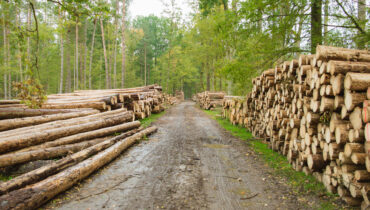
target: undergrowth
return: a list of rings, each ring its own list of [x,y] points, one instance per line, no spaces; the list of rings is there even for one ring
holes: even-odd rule
[[[163,111],[163,112],[156,114],[152,114],[148,117],[140,120],[141,124],[141,126],[145,128],[149,126],[160,117],[167,111]]]
[[[335,203],[338,198],[339,197],[326,191],[326,189],[324,185],[318,181],[311,175],[307,175],[302,172],[295,171],[289,163],[286,157],[268,148],[268,145],[260,140],[253,138],[252,134],[243,127],[233,125],[229,120],[222,118],[220,114],[220,110],[204,110],[205,113],[209,115],[219,123],[225,130],[229,131],[232,135],[241,139],[248,142],[248,143],[252,148],[265,162],[268,166],[274,169],[274,174],[286,179],[294,192],[298,195],[308,195],[310,194],[317,195],[321,198],[320,201],[320,205],[317,209],[336,209],[341,208]]]

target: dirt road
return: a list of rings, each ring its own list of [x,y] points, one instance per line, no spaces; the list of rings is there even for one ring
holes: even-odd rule
[[[260,161],[241,140],[232,137],[213,120],[200,110],[195,107],[193,102],[184,102],[166,111],[168,112],[154,124],[159,127],[159,131],[148,139],[136,145],[102,170],[55,200],[53,204],[49,204],[45,207],[57,207],[61,209],[161,209],[274,209],[302,209],[307,208],[300,203],[295,196],[291,195],[288,187],[280,180],[271,175],[271,170]],[[60,201],[60,205],[55,205],[56,201]]]

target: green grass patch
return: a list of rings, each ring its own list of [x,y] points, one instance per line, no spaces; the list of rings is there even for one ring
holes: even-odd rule
[[[146,118],[139,120],[141,123],[142,127],[146,128],[147,127],[151,125],[151,123],[153,123],[155,121],[165,113],[167,111],[163,111],[163,112],[156,114],[152,114],[147,118]]]
[[[241,139],[248,142],[251,147],[264,161],[268,166],[274,169],[274,174],[284,178],[288,181],[288,183],[292,188],[295,193],[299,195],[304,195],[313,194],[322,197],[320,205],[317,209],[338,209],[338,206],[334,202],[338,197],[326,191],[326,189],[324,185],[318,181],[313,176],[304,174],[303,172],[299,172],[295,171],[289,163],[286,157],[268,148],[267,144],[253,138],[252,134],[243,127],[234,125],[228,120],[221,117],[221,112],[219,108],[215,110],[204,110],[205,113],[209,115],[219,123],[225,130],[229,131],[232,135]]]
[[[0,181],[7,181],[12,179],[13,177],[12,176],[8,176],[1,174],[0,175]]]

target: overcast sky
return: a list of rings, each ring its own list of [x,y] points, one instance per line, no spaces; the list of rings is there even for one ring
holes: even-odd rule
[[[134,18],[137,16],[147,16],[151,14],[153,14],[157,16],[163,16],[163,11],[165,7],[162,2],[164,0],[136,0],[132,0],[129,7],[129,12],[131,17]],[[175,0],[176,3],[180,8],[183,14],[183,17],[186,18],[192,10],[190,5],[189,4],[189,0]],[[165,0],[165,2],[169,0]]]

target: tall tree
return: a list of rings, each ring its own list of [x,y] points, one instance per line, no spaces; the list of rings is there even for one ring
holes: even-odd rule
[[[95,39],[96,29],[97,21],[95,17],[94,22],[92,38],[90,54],[89,71],[89,89],[92,89],[92,65],[94,49]]]
[[[103,20],[101,17],[100,20],[101,31],[102,41],[104,57],[105,71],[105,83],[106,89],[109,89],[111,87],[110,82],[110,77],[108,67],[107,53],[106,51],[105,40],[104,31]]]
[[[122,35],[121,36],[121,42],[122,58],[121,75],[121,87],[124,88],[125,86],[125,46],[125,25],[126,7],[126,0],[122,0],[122,5],[123,3],[122,10],[122,14],[121,31]]]
[[[322,0],[311,0],[311,53],[315,53],[317,45],[322,44]]]
[[[60,80],[59,93],[62,93],[63,91],[63,87],[64,69],[64,47],[63,32],[62,27],[63,29],[62,19],[63,19],[62,15],[63,16],[61,9],[59,9],[59,22],[61,30],[60,35],[60,58]]]

